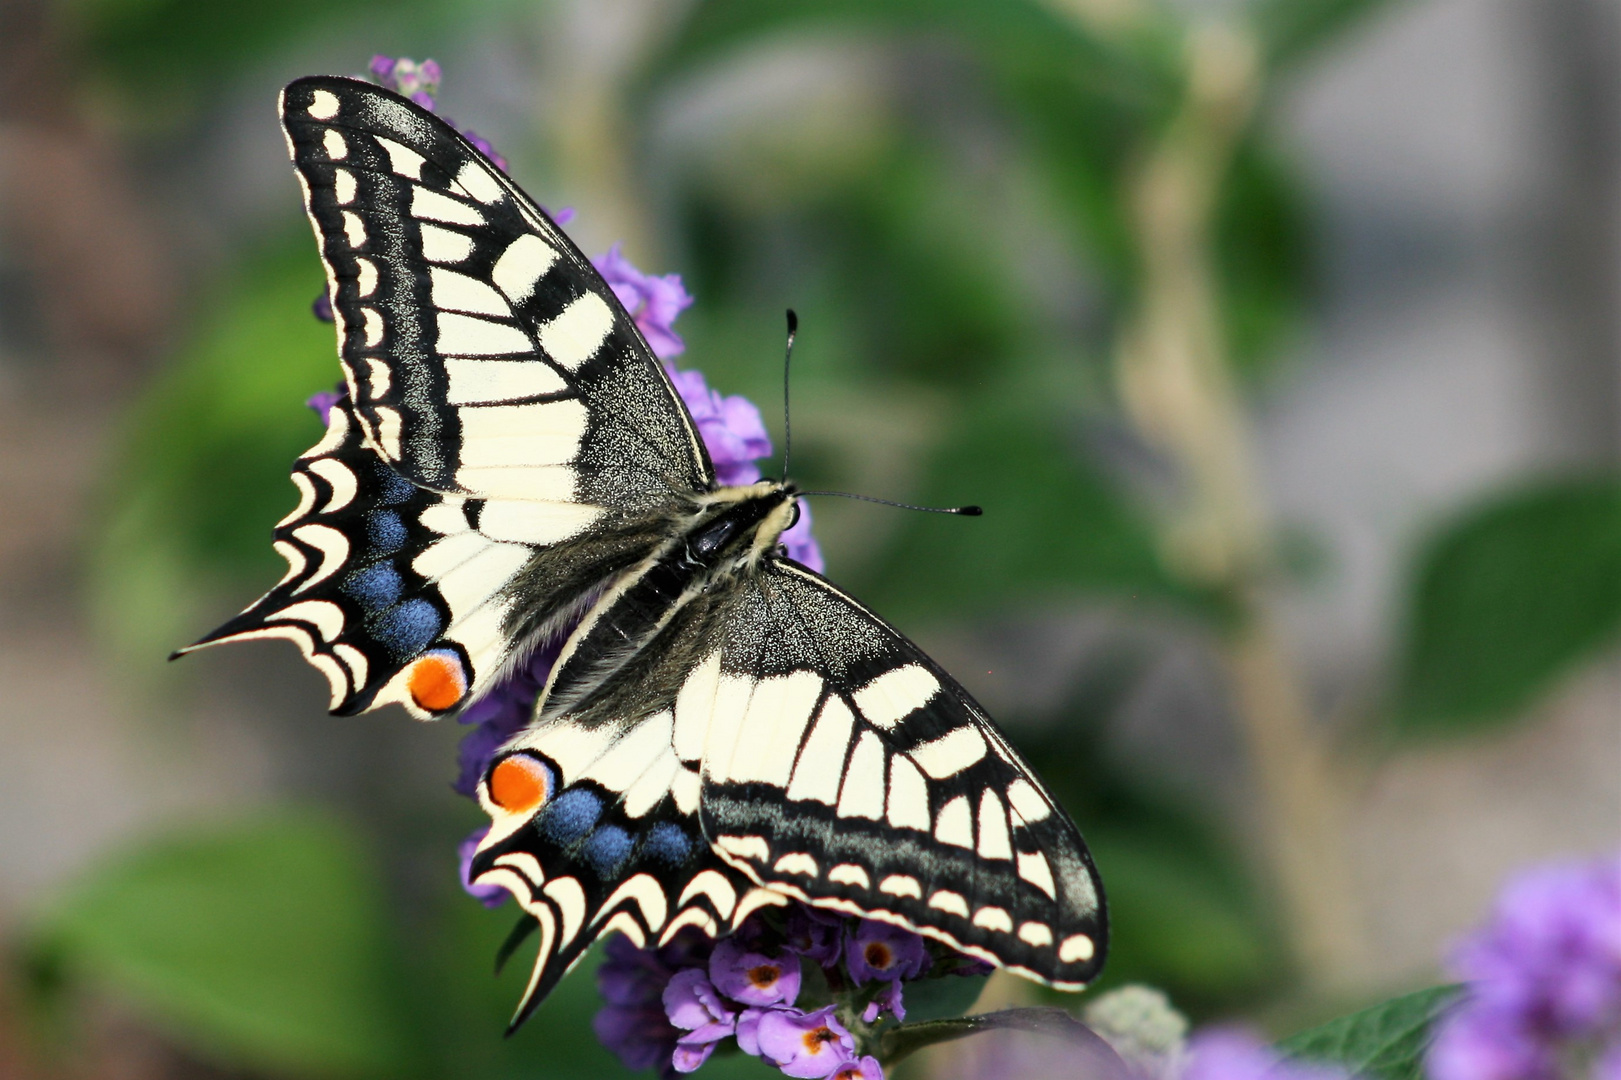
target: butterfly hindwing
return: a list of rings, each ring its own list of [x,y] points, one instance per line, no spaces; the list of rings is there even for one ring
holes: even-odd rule
[[[347,385],[368,439],[408,480],[441,492],[539,503],[525,518],[536,542],[577,536],[608,508],[630,512],[662,505],[673,491],[708,490],[714,474],[696,430],[627,312],[589,262],[543,211],[446,122],[400,96],[353,78],[311,77],[291,83],[282,94],[282,120],[326,266]]]
[[[340,399],[330,410],[328,430],[322,440],[295,463],[291,476],[300,494],[299,506],[274,529],[275,548],[289,561],[289,572],[269,593],[193,647],[264,637],[289,637],[330,682],[332,711],[347,715],[395,701],[424,716],[448,711],[488,686],[515,649],[513,580],[534,560],[535,546],[518,541],[499,528],[498,503],[429,491],[405,480],[369,446],[348,402]]]
[[[755,881],[819,906],[898,923],[979,957],[1066,988],[1089,982],[1102,963],[1106,918],[1100,884],[1077,830],[968,694],[907,639],[816,575],[792,563],[774,560],[741,594],[714,670],[689,680],[690,716],[677,704],[677,729],[685,722],[706,728],[700,814],[705,832],[721,857]]]
[[[620,931],[645,948],[665,943],[687,926],[712,938],[721,936],[761,903],[780,903],[782,898],[724,864],[703,837],[696,812],[699,778],[695,768],[678,760],[672,742],[673,713],[668,707],[633,722],[584,725],[568,718],[533,727],[504,747],[487,769],[478,794],[493,822],[474,859],[470,874],[479,884],[504,886],[538,923],[539,947],[533,971],[514,1018],[516,1027],[604,932]]]

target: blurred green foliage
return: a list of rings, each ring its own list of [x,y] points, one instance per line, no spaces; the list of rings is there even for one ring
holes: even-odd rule
[[[141,1002],[143,1011],[207,1057],[272,1072],[304,1075],[369,1076],[400,1072],[418,1055],[390,996],[397,967],[381,911],[381,888],[368,847],[336,821],[300,813],[241,824],[211,825],[158,839],[100,865],[55,907],[33,946],[75,978],[105,985]]]
[[[1401,731],[1412,733],[1464,732],[1518,716],[1561,675],[1621,632],[1621,481],[1612,476],[1551,480],[1470,509],[1437,531],[1419,560],[1411,601],[1394,717]]]

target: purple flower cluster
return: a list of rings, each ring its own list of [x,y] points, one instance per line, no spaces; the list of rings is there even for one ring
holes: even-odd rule
[[[862,1051],[873,1026],[885,1013],[903,1019],[901,981],[918,977],[932,965],[923,938],[884,923],[840,918],[797,903],[780,920],[750,919],[733,935],[713,944],[698,934],[680,936],[662,949],[640,950],[619,934],[610,940],[597,983],[606,1003],[593,1024],[600,1039],[631,1069],[658,1067],[665,1077],[695,1071],[727,1039],[791,1077],[882,1080],[878,1059]],[[814,968],[819,1001],[802,1001]]]
[[[1427,1060],[1432,1080],[1548,1080],[1586,1075],[1621,1080],[1621,855],[1584,862],[1561,863],[1534,868],[1512,879],[1498,898],[1491,921],[1461,941],[1450,960],[1450,973],[1469,984],[1465,998],[1441,1022]]]

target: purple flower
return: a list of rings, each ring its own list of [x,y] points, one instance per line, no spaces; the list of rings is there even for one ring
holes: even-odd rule
[[[1344,1080],[1346,1074],[1341,1070],[1328,1066],[1284,1061],[1261,1039],[1246,1031],[1218,1028],[1197,1033],[1189,1042],[1187,1063],[1180,1080]]]
[[[680,313],[693,303],[693,298],[685,291],[678,273],[659,276],[644,274],[624,257],[617,242],[608,252],[592,260],[593,264],[631,315],[656,356],[667,361],[685,351],[684,341],[673,331],[673,323]]]
[[[346,390],[340,388],[335,390],[318,392],[307,399],[306,406],[315,412],[320,418],[324,426],[330,426],[330,412],[335,405],[346,397]]]
[[[729,1007],[701,968],[684,968],[676,973],[664,990],[662,998],[666,1014],[672,1026],[686,1030],[678,1039],[672,1057],[672,1065],[676,1072],[687,1073],[695,1070],[706,1061],[719,1041],[734,1034],[736,1027],[736,1012]]]
[[[320,321],[328,323],[334,323],[335,319],[328,292],[324,288],[311,305],[313,315]]]
[[[432,59],[424,60],[419,64],[408,58],[395,59],[376,54],[368,66],[369,72],[380,85],[410,99],[430,112],[435,109],[435,99],[442,77],[440,66]]]
[[[799,1078],[825,1078],[855,1058],[854,1038],[833,1016],[834,1006],[830,1005],[811,1013],[803,1013],[796,1009],[780,1008],[763,1010],[758,1017],[752,1039],[761,1058],[780,1069],[787,1076]]]
[[[834,966],[842,954],[844,925],[846,920],[842,917],[821,911],[807,904],[794,904],[786,917],[785,935],[787,948],[825,968]]]
[[[686,968],[677,972],[663,991],[662,1000],[667,1014],[672,1024],[687,1031],[696,1031],[715,1024],[724,1024],[728,1035],[735,1027],[736,1010],[730,1009],[702,968]]]
[[[459,875],[462,886],[467,893],[477,899],[487,908],[501,907],[509,895],[504,887],[497,885],[483,885],[475,884],[470,880],[471,864],[477,848],[487,834],[490,826],[485,826],[475,830],[458,845]]]
[[[832,1080],[884,1080],[884,1075],[878,1059],[870,1055],[841,1065],[832,1075]]]
[[[929,967],[930,959],[923,939],[917,935],[888,923],[872,920],[863,920],[856,932],[849,937],[845,946],[845,959],[851,977],[858,982],[915,978]]]
[[[752,950],[734,935],[718,943],[709,961],[709,975],[715,986],[730,998],[745,1005],[762,1006],[778,1004],[792,1005],[801,989],[798,957],[786,951],[772,955]]]
[[[1534,868],[1512,879],[1499,896],[1491,922],[1459,943],[1448,965],[1452,974],[1470,985],[1465,997],[1440,1023],[1426,1062],[1433,1080],[1540,1080],[1562,1076],[1567,1060],[1597,1051],[1597,1043],[1621,1025],[1621,858],[1609,857],[1587,862],[1561,863]]]
[[[906,1013],[902,997],[902,982],[898,979],[883,984],[878,992],[868,1004],[862,1014],[863,1022],[870,1024],[878,1019],[881,1014],[886,1011],[893,1015],[897,1021],[904,1021]]]

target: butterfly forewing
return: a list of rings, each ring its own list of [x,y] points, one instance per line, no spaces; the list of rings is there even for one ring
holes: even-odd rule
[[[317,77],[295,81],[282,94],[282,120],[326,266],[348,388],[369,441],[411,481],[439,491],[543,504],[523,518],[534,542],[578,536],[607,509],[641,511],[664,504],[672,491],[706,491],[714,477],[704,449],[666,376],[608,285],[544,212],[450,126],[417,105],[375,86],[352,79]]]

